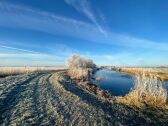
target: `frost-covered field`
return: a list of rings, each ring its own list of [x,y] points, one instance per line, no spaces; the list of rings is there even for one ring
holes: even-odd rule
[[[114,101],[109,101],[105,99],[102,99],[88,91],[75,84],[70,84],[68,80],[61,75],[63,71],[53,72],[46,72],[37,72],[19,75],[13,76],[9,76],[4,78],[0,78],[0,125],[8,126],[9,125],[29,125],[27,126],[36,125],[38,126],[43,125],[55,125],[59,126],[63,125],[72,126],[103,126],[101,125],[108,126],[115,125],[117,126],[126,125],[130,126],[135,125],[168,125],[168,111],[158,110],[153,110],[147,109],[139,111],[131,108],[124,105],[119,104]]]
[[[11,75],[23,74],[27,73],[28,74],[29,73],[36,72],[39,71],[37,72],[42,71],[52,71],[60,69],[59,70],[65,69],[65,67],[60,67],[62,66],[58,67],[28,67],[24,66],[26,67],[0,67],[0,77],[3,77]]]

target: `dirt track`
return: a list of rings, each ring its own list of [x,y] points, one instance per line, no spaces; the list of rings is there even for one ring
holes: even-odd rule
[[[64,78],[60,78],[60,72],[53,73],[52,71],[47,73],[37,73],[26,75],[22,75],[12,76],[0,79],[0,125],[8,126],[9,125],[38,125],[36,126],[45,125],[55,125],[62,126],[60,125],[75,126],[84,126],[88,125],[92,126],[103,125],[120,125],[118,126],[127,125],[164,125],[168,125],[168,115],[167,111],[163,111],[153,112],[146,110],[143,112],[136,111],[132,109],[125,106],[114,103],[109,103],[105,101],[102,101],[94,95],[90,93],[76,85],[68,83]]]

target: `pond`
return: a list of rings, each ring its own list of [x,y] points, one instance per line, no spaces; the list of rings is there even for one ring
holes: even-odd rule
[[[98,86],[102,89],[106,90],[112,94],[112,95],[117,96],[123,96],[127,94],[128,94],[132,87],[133,89],[134,85],[134,77],[130,75],[123,73],[117,72],[119,71],[115,71],[103,69],[98,71],[97,71],[95,75],[96,78],[100,78],[100,79],[97,83]],[[168,88],[168,83],[166,82],[164,82],[163,85],[167,90]]]

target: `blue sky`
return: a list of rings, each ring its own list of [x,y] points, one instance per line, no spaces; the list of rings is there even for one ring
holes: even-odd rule
[[[23,66],[27,65],[36,66],[41,66],[46,65],[48,66],[63,65],[68,56],[73,53],[78,53],[94,60],[95,63],[99,65],[137,66],[153,66],[168,65],[168,24],[167,26],[168,18],[168,0],[1,0],[0,3],[0,66]]]

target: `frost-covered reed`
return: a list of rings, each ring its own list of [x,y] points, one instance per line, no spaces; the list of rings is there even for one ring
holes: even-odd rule
[[[118,98],[119,102],[129,105],[135,106],[138,107],[142,107],[146,106],[150,107],[165,108],[167,109],[167,92],[165,88],[164,90],[161,80],[158,79],[157,76],[156,76],[152,74],[147,76],[143,73],[135,76],[135,83],[134,87],[131,92],[124,97],[122,97]]]

